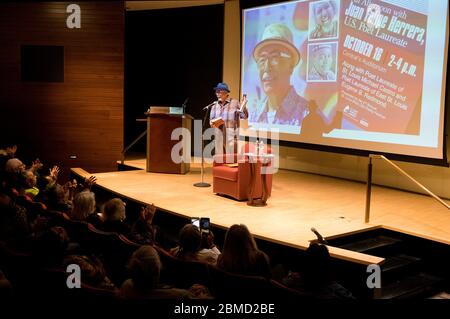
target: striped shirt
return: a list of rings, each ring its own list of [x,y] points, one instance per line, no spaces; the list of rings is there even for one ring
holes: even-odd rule
[[[223,105],[218,102],[220,101],[216,101],[212,107],[210,113],[210,126],[212,124],[211,121],[220,117],[222,118],[225,123],[225,128],[230,128],[235,129],[239,128],[239,119],[244,119],[248,118],[248,112],[247,108],[244,108],[243,111],[239,111],[240,107],[239,101],[229,98],[224,101]]]

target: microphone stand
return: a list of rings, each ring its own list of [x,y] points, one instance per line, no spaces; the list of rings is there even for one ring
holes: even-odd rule
[[[204,116],[202,124],[201,144],[201,182],[194,183],[193,186],[198,187],[209,187],[212,185],[211,184],[204,182],[204,141],[203,136],[204,138],[204,134],[203,130],[205,125],[208,112],[210,108],[214,103],[213,103],[206,107],[206,109],[205,116]]]
[[[182,110],[184,116],[185,113],[186,105],[189,99],[189,97],[187,97],[183,103],[182,106]]]

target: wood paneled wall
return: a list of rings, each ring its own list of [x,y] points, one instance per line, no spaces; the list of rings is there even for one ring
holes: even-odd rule
[[[109,171],[115,169],[115,161],[119,159],[123,144],[124,32],[124,2],[41,2],[39,3],[0,3],[0,140],[13,136],[19,145],[18,156],[26,158],[38,157],[49,164],[58,164],[65,168],[74,167],[82,167],[92,172]],[[64,46],[65,62],[65,78],[64,83],[20,82],[20,45],[57,45]],[[70,13],[66,13],[66,7],[72,3],[78,4],[81,9],[81,29],[69,29],[66,25],[66,20]],[[77,159],[70,159],[70,155],[75,155]]]

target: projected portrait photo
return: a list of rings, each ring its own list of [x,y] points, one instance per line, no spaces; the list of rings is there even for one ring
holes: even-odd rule
[[[292,32],[286,24],[278,23],[267,25],[262,35],[253,50],[253,57],[256,63],[258,72],[258,78],[264,95],[257,104],[249,110],[249,122],[299,126],[307,113],[307,101],[297,93],[291,82],[291,76],[295,67],[299,62],[301,58],[300,53],[294,44]]]
[[[337,42],[330,42],[328,43],[310,44],[308,47],[308,63],[307,82],[336,82],[337,64]]]
[[[339,4],[338,0],[328,0],[326,1],[321,1],[311,2],[309,5],[309,40],[320,40],[334,38],[338,38],[339,10]]]

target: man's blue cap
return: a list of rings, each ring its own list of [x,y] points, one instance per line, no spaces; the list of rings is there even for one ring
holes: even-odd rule
[[[230,92],[230,91],[227,84],[225,83],[218,83],[216,87],[214,87],[214,90],[217,91],[223,90],[229,92]]]

